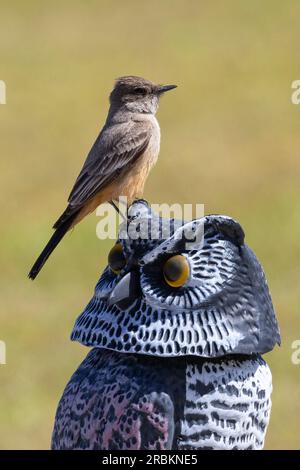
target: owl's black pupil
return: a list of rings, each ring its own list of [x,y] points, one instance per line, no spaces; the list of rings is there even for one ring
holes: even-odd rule
[[[168,280],[173,281],[174,281],[178,280],[182,273],[182,265],[181,261],[177,259],[168,262],[164,267],[164,274]]]
[[[108,261],[109,265],[114,271],[118,271],[123,269],[126,263],[126,260],[122,250],[116,249],[112,249],[110,253],[109,252]]]

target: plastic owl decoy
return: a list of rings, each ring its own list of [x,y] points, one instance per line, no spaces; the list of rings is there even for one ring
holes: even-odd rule
[[[120,230],[119,239],[108,255],[108,264],[95,288],[94,296],[75,323],[71,339],[93,348],[71,378],[64,391],[57,410],[52,440],[52,449],[162,450],[233,449],[262,449],[271,411],[272,376],[270,370],[260,355],[272,350],[276,343],[280,344],[280,335],[263,269],[254,254],[244,242],[244,232],[237,222],[227,216],[211,215],[187,223],[161,218],[153,213],[145,201],[137,201],[129,208],[127,221]]]

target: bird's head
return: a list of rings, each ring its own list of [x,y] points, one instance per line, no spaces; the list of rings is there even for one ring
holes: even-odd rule
[[[159,102],[159,98],[167,91],[174,89],[177,85],[157,85],[141,77],[133,76],[124,76],[117,79],[113,90],[110,96],[110,104],[116,109],[122,108],[127,110],[127,111],[140,113],[155,114],[157,110]]]

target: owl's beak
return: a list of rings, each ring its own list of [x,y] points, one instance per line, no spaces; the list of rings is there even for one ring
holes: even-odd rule
[[[139,274],[137,271],[131,271],[124,276],[118,283],[113,290],[108,298],[107,302],[109,306],[113,305],[117,305],[121,308],[125,308],[132,304],[135,299],[139,296],[141,292]]]

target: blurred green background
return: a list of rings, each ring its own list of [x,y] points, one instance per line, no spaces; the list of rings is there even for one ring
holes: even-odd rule
[[[5,449],[48,448],[57,402],[68,379],[87,352],[86,348],[68,340],[75,319],[90,298],[99,274],[106,263],[107,252],[112,243],[99,241],[94,232],[98,220],[94,213],[72,232],[55,252],[34,284],[25,277],[32,263],[51,234],[51,225],[64,208],[68,194],[88,151],[105,119],[108,105],[107,97],[117,76],[128,74],[141,75],[158,82],[179,84],[178,89],[163,98],[158,115],[162,131],[160,160],[148,180],[145,197],[151,202],[205,203],[206,213],[225,213],[238,219],[245,229],[247,242],[254,249],[265,269],[281,328],[283,344],[265,357],[273,371],[273,408],[266,444],[269,449],[300,447],[299,426],[300,410],[299,389],[300,367],[291,363],[291,342],[300,337],[300,305],[299,182],[300,107],[291,103],[291,82],[300,78],[299,47],[300,2],[296,1],[218,1],[214,2],[169,0],[135,1],[15,1],[2,0],[0,10],[0,78],[7,84],[7,104],[0,106],[1,196],[1,323],[0,338],[7,344],[7,365],[0,365],[0,448]]]

